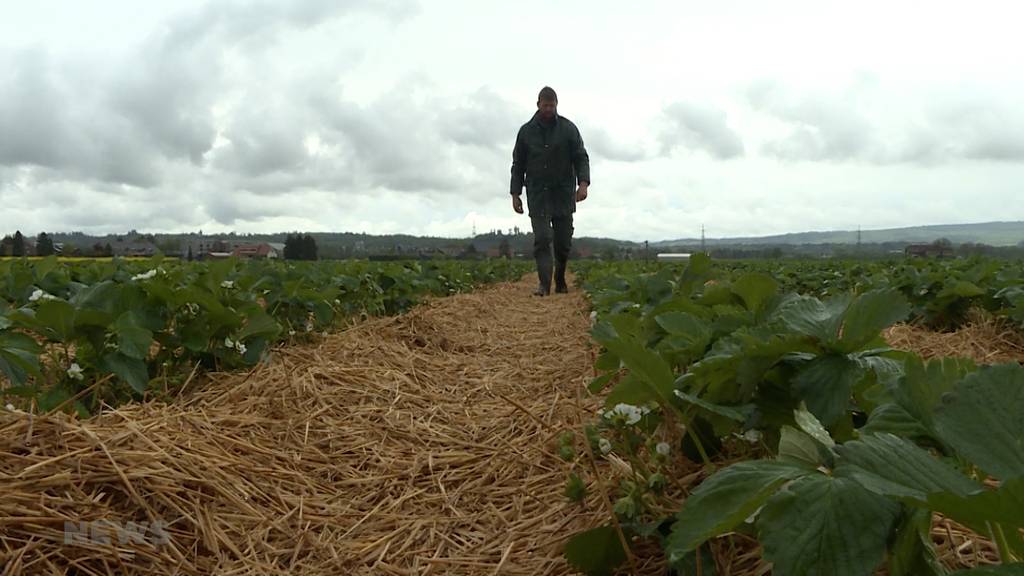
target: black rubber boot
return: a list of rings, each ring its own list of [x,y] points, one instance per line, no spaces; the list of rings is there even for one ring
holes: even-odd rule
[[[556,284],[555,293],[568,293],[568,288],[566,280],[566,270],[567,262],[556,262],[555,275],[555,286]]]
[[[539,284],[535,294],[542,296],[549,295],[551,290],[551,282],[552,276],[551,259],[550,252],[546,256],[542,253],[537,259],[537,267]]]

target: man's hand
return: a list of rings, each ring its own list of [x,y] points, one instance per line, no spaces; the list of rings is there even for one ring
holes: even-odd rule
[[[524,212],[522,200],[521,195],[513,195],[512,200],[512,205],[515,212],[519,214],[523,214]]]
[[[580,183],[576,192],[576,202],[582,202],[587,199],[588,193],[588,189],[589,183],[585,182]]]

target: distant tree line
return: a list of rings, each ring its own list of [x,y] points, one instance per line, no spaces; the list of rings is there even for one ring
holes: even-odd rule
[[[316,240],[311,235],[289,234],[286,239],[284,250],[284,258],[287,260],[299,260],[314,261],[318,259]]]
[[[291,233],[284,238],[284,258],[291,260],[345,259],[349,258],[400,259],[462,258],[467,259],[531,257],[533,235],[519,229],[478,235],[471,240],[400,235],[375,236],[352,233],[319,233],[316,240],[311,234]],[[607,260],[655,258],[658,252],[708,252],[712,257],[724,259],[827,258],[858,259],[886,259],[903,257],[908,253],[906,241],[890,241],[879,243],[757,244],[708,244],[705,248],[696,243],[651,246],[646,251],[643,244],[629,243],[600,238],[580,238],[573,241],[573,259],[596,258]],[[118,245],[121,236],[91,236],[80,233],[41,233],[33,239],[18,231],[0,238],[0,256],[13,257],[59,254],[64,256],[109,257],[116,253],[111,244]],[[955,244],[945,237],[927,244],[937,249],[924,252],[930,257],[960,257],[983,256],[1014,259],[1024,258],[1024,239],[1016,245],[1000,246],[971,242]],[[141,234],[132,230],[129,236],[154,243],[161,252],[187,259],[203,257],[193,251],[194,234]],[[244,238],[251,242],[281,242],[281,235],[239,235],[228,233],[225,238]],[[219,251],[229,251],[229,242],[222,242]]]
[[[26,250],[24,238],[20,231],[16,231],[15,236],[6,235],[0,242],[0,256],[11,256],[18,257],[26,255]]]
[[[58,247],[51,235],[40,231],[32,245],[19,230],[12,235],[5,235],[0,241],[0,257],[38,256],[43,257],[59,254],[67,256],[93,256],[98,257],[113,256],[114,251],[110,244],[97,243],[93,245],[91,249],[82,250],[67,242],[63,244],[63,250],[58,251]]]
[[[36,254],[39,256],[49,256],[55,254],[56,252],[54,244],[52,240],[45,232],[41,232],[37,237],[36,244]]]

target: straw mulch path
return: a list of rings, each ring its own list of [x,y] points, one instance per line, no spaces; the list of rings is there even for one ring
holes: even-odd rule
[[[926,359],[948,357],[970,358],[979,364],[995,364],[1009,362],[1024,362],[1024,333],[1010,322],[982,312],[974,311],[969,317],[969,323],[953,332],[940,332],[932,331],[922,326],[899,324],[886,330],[885,336],[890,345],[897,349],[915,352]]]
[[[253,373],[212,374],[193,396],[173,404],[131,405],[81,423],[66,417],[32,417],[0,410],[0,563],[4,574],[570,574],[561,556],[565,538],[608,518],[601,505],[569,505],[563,493],[568,466],[557,457],[557,435],[568,428],[579,428],[582,386],[593,373],[585,298],[578,292],[541,299],[530,297],[530,280],[432,301],[403,316],[369,320],[312,346],[282,348]],[[65,522],[105,521],[124,527],[126,522],[165,521],[167,541],[120,538],[65,544]]]

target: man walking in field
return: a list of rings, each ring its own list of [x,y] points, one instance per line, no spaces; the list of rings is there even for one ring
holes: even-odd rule
[[[520,214],[524,213],[521,195],[524,184],[526,188],[529,214],[534,235],[534,254],[540,284],[534,294],[540,296],[550,295],[552,276],[552,243],[554,250],[554,269],[555,291],[561,293],[568,292],[565,276],[573,232],[573,216],[577,203],[587,198],[590,181],[589,158],[579,131],[573,123],[557,113],[557,95],[551,87],[544,87],[539,94],[536,115],[519,129],[513,152],[513,162],[511,170],[511,190],[513,209]]]

